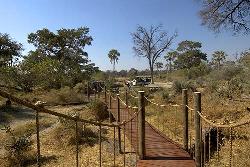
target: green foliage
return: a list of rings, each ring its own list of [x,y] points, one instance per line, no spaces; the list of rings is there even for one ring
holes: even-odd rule
[[[240,66],[236,65],[233,63],[226,66],[222,66],[224,67],[219,70],[214,70],[210,73],[209,77],[212,79],[217,80],[225,80],[229,81],[233,78],[239,74],[243,72],[243,68]]]
[[[247,68],[250,69],[250,49],[248,50],[247,50],[241,53],[241,58],[240,56],[239,63],[240,63]]]
[[[216,66],[217,69],[219,69],[221,65],[226,59],[227,54],[223,51],[216,51],[211,55],[213,56],[212,59],[212,64]]]
[[[207,58],[206,54],[201,52],[200,47],[201,49],[201,43],[192,41],[186,41],[188,40],[184,41],[183,41],[178,44],[178,49],[177,47],[178,54],[177,58],[174,62],[175,68],[180,69],[189,68],[200,65],[200,64],[202,61],[203,60],[207,60]]]
[[[54,133],[59,140],[63,142],[60,143],[65,143],[69,145],[75,145],[76,141],[77,140],[79,144],[86,144],[90,146],[94,146],[94,144],[98,142],[98,135],[90,128],[86,127],[85,126],[83,130],[83,126],[81,122],[78,122],[77,134],[78,132],[77,139],[75,134],[76,132],[76,130],[75,121],[74,121],[60,117],[59,118],[60,126],[58,126]],[[69,112],[66,114],[73,117],[78,116],[79,116],[79,113],[73,112]]]
[[[164,57],[165,59],[169,64],[168,65],[169,69],[168,69],[171,73],[173,66],[172,68],[172,64],[177,57],[178,56],[178,52],[176,51],[170,51],[172,52],[168,52]]]
[[[201,62],[198,66],[192,67],[188,69],[186,69],[186,74],[188,79],[192,79],[206,75],[211,71],[210,67],[204,62]]]
[[[172,90],[173,88],[173,90],[176,94],[180,94],[182,91],[182,89],[192,89],[190,90],[194,91],[196,90],[196,86],[193,81],[189,80],[191,81],[183,80],[175,80],[173,83]]]
[[[108,118],[109,116],[109,112],[108,112],[106,104],[101,101],[97,100],[93,101],[92,101],[90,105],[90,108],[91,112],[97,121],[102,121]]]
[[[0,33],[0,67],[12,66],[14,61],[21,57],[21,51],[23,50],[22,48],[22,44],[17,42],[12,39],[11,38],[8,34],[4,34]]]
[[[80,92],[81,93],[78,93],[79,89],[73,89],[69,87],[64,87],[58,90],[52,89],[45,95],[41,97],[44,99],[42,100],[46,101],[47,104],[56,105],[74,104],[80,104],[85,102],[86,98],[84,94]]]
[[[88,35],[89,29],[85,27],[82,27],[77,29],[63,29],[57,30],[57,34],[52,32],[47,29],[38,30],[37,32],[29,34],[28,38],[28,42],[32,44],[36,47],[36,51],[32,51],[25,58],[21,65],[23,71],[27,74],[32,74],[36,81],[37,81],[36,86],[40,86],[46,88],[59,88],[63,86],[68,86],[72,87],[83,80],[87,80],[91,78],[89,77],[98,70],[93,63],[89,63],[87,51],[86,53],[83,48],[87,45],[91,45],[92,37]]]
[[[81,83],[77,83],[74,87],[73,90],[77,93],[79,93],[84,94],[86,90],[87,86],[86,87],[86,83],[82,82]]]
[[[178,44],[177,51],[182,52],[184,52],[198,49],[202,47],[201,43],[200,42],[192,41],[184,40],[186,41],[183,41]]]
[[[104,81],[108,80],[108,76],[109,77],[105,72],[99,71],[97,72],[93,75],[93,79],[99,81]]]
[[[27,154],[29,150],[30,152],[32,143],[30,139],[30,135],[25,135],[17,136],[12,133],[12,129],[10,127],[6,126],[5,128],[6,132],[9,136],[9,138],[6,142],[5,149],[6,149],[8,154],[7,157],[8,161],[10,162],[10,166],[23,166],[26,162],[28,158],[27,155]]]
[[[163,90],[161,95],[163,100],[165,100],[167,103],[170,99],[170,95],[168,90]]]
[[[157,70],[158,72],[158,70],[163,68],[163,63],[161,62],[157,62],[156,61],[155,66]]]
[[[128,72],[129,77],[130,79],[134,79],[134,77],[138,75],[138,70],[134,68],[131,68]]]

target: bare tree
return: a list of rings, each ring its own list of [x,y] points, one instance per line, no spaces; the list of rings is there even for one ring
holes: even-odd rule
[[[135,52],[136,56],[143,57],[147,58],[148,60],[151,76],[152,79],[151,82],[154,83],[153,76],[154,69],[154,65],[159,57],[161,56],[163,52],[167,50],[172,43],[174,39],[177,35],[177,33],[172,34],[174,35],[169,36],[167,32],[162,29],[162,25],[157,25],[159,26],[152,26],[148,29],[144,27],[140,26],[138,26],[137,31],[131,34],[133,39],[134,45],[133,49]]]
[[[235,33],[249,33],[250,31],[250,0],[203,0],[203,7],[201,11],[200,12],[200,16],[202,20],[202,25],[206,25],[209,29],[211,29],[216,32],[218,32],[223,28],[232,30]]]

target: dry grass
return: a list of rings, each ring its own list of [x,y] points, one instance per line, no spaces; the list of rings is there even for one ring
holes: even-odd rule
[[[49,116],[48,114],[41,114],[40,123],[40,127],[42,131],[40,133],[41,150],[42,158],[42,165],[47,167],[66,166],[75,166],[75,148],[76,150],[75,141],[75,130],[74,128],[75,122],[68,121],[67,124],[61,123],[59,119],[53,116]],[[80,145],[79,148],[79,162],[80,166],[99,166],[99,147],[98,140],[99,142],[98,134],[99,130],[98,127],[90,125],[85,125],[85,129],[83,132],[83,136],[78,140]],[[102,166],[106,166],[108,167],[113,166],[113,129],[109,129],[104,127],[102,129]],[[80,105],[78,106],[59,106],[51,107],[49,108],[60,113],[73,114],[77,113],[81,118],[88,119],[94,119],[94,117],[90,110],[84,105]],[[27,133],[35,134],[35,123],[33,117],[28,122],[27,120],[13,124],[13,132],[15,135],[19,135]],[[24,154],[28,156],[25,156],[23,158],[27,164],[23,166],[36,166],[36,135],[31,136],[32,144],[32,149],[28,152]],[[118,153],[117,135],[116,137],[116,166],[123,166],[123,155]],[[0,162],[1,166],[5,167],[9,167],[11,166],[4,156],[0,155]],[[133,154],[126,154],[126,166],[132,166],[131,159],[135,158]],[[6,140],[7,136],[1,135],[0,142]],[[126,149],[130,148],[128,140],[126,142]],[[5,134],[2,131],[1,134]]]
[[[225,123],[223,124],[242,122],[250,119],[250,113],[246,109],[246,107],[249,107],[249,102],[228,100],[226,99],[219,99],[214,96],[209,94],[205,92],[202,92],[202,113],[207,116],[207,118],[217,123]],[[146,107],[146,119],[154,126],[173,140],[177,142],[182,145],[182,107],[174,107],[169,105],[158,95],[153,97],[153,101],[163,104],[168,105],[165,107],[159,107],[155,105],[151,104]],[[250,144],[250,125],[244,125],[244,126],[233,129],[232,142],[233,147],[232,148],[233,152],[232,157],[232,166],[237,167],[243,167],[250,166],[250,156],[249,152]],[[229,166],[230,144],[230,134],[229,129],[222,129],[223,141],[221,144],[221,149],[219,152],[220,156],[218,162],[217,155],[217,151],[210,156],[212,157],[210,163],[207,163],[206,166]],[[177,104],[181,104],[181,95],[175,96],[177,97],[172,97],[172,101]],[[194,139],[194,125],[193,123],[189,125],[191,138]],[[189,92],[189,106],[193,109],[193,94]],[[203,126],[207,128],[210,126],[203,122]],[[191,122],[191,117],[189,116],[189,122]],[[195,142],[192,140],[191,145]],[[191,113],[189,110],[189,115]]]

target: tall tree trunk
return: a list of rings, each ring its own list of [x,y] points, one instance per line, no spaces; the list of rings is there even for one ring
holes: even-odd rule
[[[113,62],[113,73],[115,70],[115,59]]]
[[[154,71],[152,66],[150,66],[150,70],[151,78],[151,84],[154,84],[154,80],[153,76],[154,74],[153,73]]]

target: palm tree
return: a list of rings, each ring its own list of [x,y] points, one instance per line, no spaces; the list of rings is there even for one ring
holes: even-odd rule
[[[217,67],[217,69],[219,69],[222,63],[226,58],[227,54],[223,51],[216,51],[211,55],[213,56],[212,59],[212,63],[216,65]]]
[[[172,52],[168,52],[167,55],[164,56],[164,57],[169,64],[168,66],[169,68],[170,73],[172,70],[172,63],[178,55],[178,52],[176,51],[170,51]]]
[[[113,64],[113,71],[115,71],[115,63],[118,63],[118,58],[120,55],[120,53],[115,49],[111,49],[108,54],[108,56],[110,60],[111,64]]]

